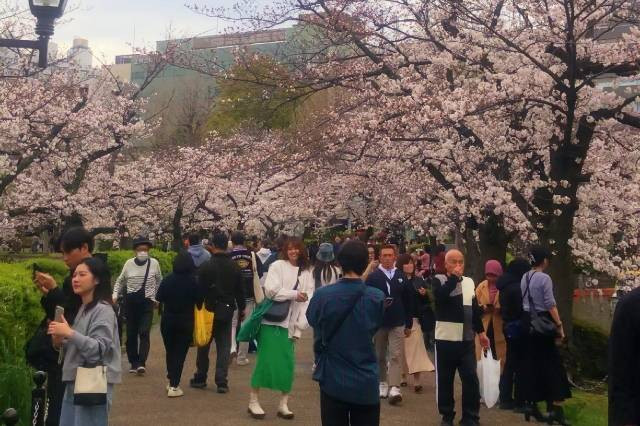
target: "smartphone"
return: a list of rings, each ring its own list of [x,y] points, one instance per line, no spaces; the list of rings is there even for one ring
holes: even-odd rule
[[[56,306],[55,311],[54,321],[57,322],[62,322],[62,319],[65,311],[63,307],[59,306]]]

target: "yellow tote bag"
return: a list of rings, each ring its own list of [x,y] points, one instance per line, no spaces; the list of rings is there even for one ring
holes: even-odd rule
[[[202,308],[198,310],[197,305],[194,309],[194,326],[193,343],[198,347],[206,346],[210,341],[212,337],[214,313],[207,310],[203,304]]]

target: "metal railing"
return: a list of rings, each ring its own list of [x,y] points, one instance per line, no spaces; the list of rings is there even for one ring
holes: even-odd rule
[[[32,391],[31,406],[31,419],[30,424],[33,426],[44,426],[47,415],[48,407],[45,385],[47,377],[47,374],[41,371],[37,371],[33,376],[33,380],[36,385]],[[17,425],[20,420],[19,413],[14,408],[6,409],[0,418],[0,423],[9,426]]]

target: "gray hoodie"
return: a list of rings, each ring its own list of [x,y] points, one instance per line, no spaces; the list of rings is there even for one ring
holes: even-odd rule
[[[197,245],[193,245],[188,248],[188,251],[192,258],[197,269],[201,265],[211,259],[211,254],[206,250],[202,244]]]
[[[77,368],[82,367],[86,364],[96,364],[101,360],[100,355],[102,353],[102,364],[107,367],[107,380],[109,384],[121,383],[121,355],[116,316],[112,306],[104,302],[98,304],[89,311],[85,313],[85,305],[81,307],[74,321],[72,337],[64,342],[64,358],[62,382],[75,382]]]

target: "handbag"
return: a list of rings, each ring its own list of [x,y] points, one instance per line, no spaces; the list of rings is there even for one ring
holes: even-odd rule
[[[107,367],[103,365],[103,356],[101,347],[99,345],[99,360],[97,364],[92,366],[77,367],[74,389],[74,405],[85,406],[107,405],[107,392],[108,388],[107,379]]]
[[[546,316],[542,316],[536,311],[530,291],[530,281],[535,272],[531,275],[527,274],[527,279],[526,277],[527,285],[524,295],[529,297],[528,298],[530,308],[529,317],[529,334],[546,337],[558,337],[558,327],[551,319]]]
[[[211,340],[213,331],[214,313],[207,310],[203,305],[199,310],[197,306],[194,309],[194,321],[193,342],[196,347],[203,347],[208,345]]]
[[[285,321],[289,313],[290,308],[292,300],[286,300],[284,301],[274,301],[270,308],[265,312],[264,317],[265,320],[270,322],[279,323]],[[298,268],[298,273],[296,283],[293,290],[297,290],[299,285],[299,278],[303,268]]]

